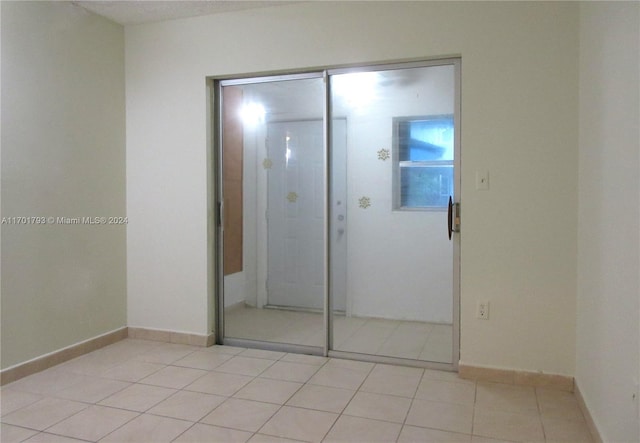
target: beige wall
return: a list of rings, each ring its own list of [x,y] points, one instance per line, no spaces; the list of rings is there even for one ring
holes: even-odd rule
[[[1,6],[2,70],[2,154],[2,217],[35,216],[42,217],[125,216],[124,32],[121,27],[65,2],[3,2]],[[2,369],[113,330],[126,325],[126,287],[125,226],[48,225],[1,225],[2,265],[1,305]]]
[[[605,441],[612,442],[640,441],[638,394],[640,371],[640,143],[640,4],[636,2],[586,2],[580,6],[580,117],[577,335],[576,382]]]
[[[575,324],[577,213],[578,4],[566,3],[334,2],[314,2],[138,26],[126,27],[127,186],[128,236],[128,325],[205,334],[211,330],[212,301],[207,278],[214,265],[207,255],[207,220],[212,218],[211,195],[207,194],[208,155],[207,148],[208,126],[206,77],[383,61],[453,55],[462,56],[462,205],[461,358],[464,363],[573,375],[575,363]],[[491,191],[475,191],[475,170],[490,170]],[[474,319],[477,300],[491,301],[491,320]]]

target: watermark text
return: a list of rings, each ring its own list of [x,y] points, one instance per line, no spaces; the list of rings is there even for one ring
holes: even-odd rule
[[[78,216],[74,217],[62,216],[13,216],[9,217],[1,217],[1,225],[124,225],[128,224],[128,217],[116,216]]]

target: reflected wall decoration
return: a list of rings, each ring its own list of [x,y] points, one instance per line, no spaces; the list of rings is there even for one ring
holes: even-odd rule
[[[379,149],[381,150],[377,151],[379,161],[380,160],[385,161],[390,158],[390,150],[388,149]]]
[[[298,199],[299,195],[295,192],[289,192],[286,197],[287,200],[291,203],[295,203]]]
[[[358,199],[359,205],[360,208],[365,209],[366,209],[371,206],[371,200],[369,197],[365,196],[362,197]]]

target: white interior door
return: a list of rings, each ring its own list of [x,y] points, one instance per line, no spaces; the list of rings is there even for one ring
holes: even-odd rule
[[[347,256],[348,234],[347,225],[348,221],[347,204],[347,123],[346,119],[333,119],[331,128],[332,140],[330,158],[331,156],[330,212],[329,216],[330,248],[330,260],[331,304],[333,311],[350,313],[348,308],[349,304],[347,270]]]
[[[268,178],[268,207],[267,214],[268,236],[268,272],[267,281],[268,305],[292,308],[321,310],[324,305],[324,220],[325,182],[324,159],[324,130],[322,121],[312,120],[269,123],[267,133],[267,150],[271,165]],[[346,274],[334,276],[332,290],[339,295],[335,299],[336,309],[344,310],[346,293]],[[346,209],[336,216],[344,223],[331,234],[338,247],[346,248]],[[345,120],[339,120],[333,132],[335,140],[345,143]],[[344,199],[344,189],[333,189],[334,199],[341,203]]]
[[[324,236],[324,213],[323,130],[321,122],[313,121],[271,123],[268,125],[267,146],[268,156],[272,163],[268,178],[268,205],[267,214],[268,236],[268,274],[267,279],[268,305],[299,308],[322,309],[324,302],[323,246]]]

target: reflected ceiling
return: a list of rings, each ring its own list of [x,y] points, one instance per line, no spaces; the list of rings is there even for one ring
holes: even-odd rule
[[[139,0],[135,1],[72,1],[72,3],[122,25],[132,25],[176,19],[223,13],[241,10],[262,8],[283,5],[283,4],[298,3],[294,1],[228,1],[222,0],[182,1],[178,0],[170,1]]]

